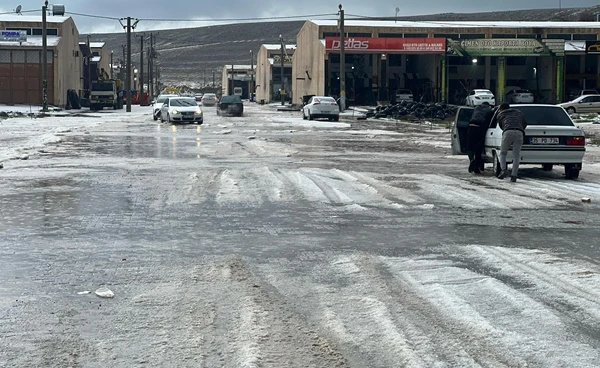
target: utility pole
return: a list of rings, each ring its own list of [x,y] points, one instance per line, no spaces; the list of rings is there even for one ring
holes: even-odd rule
[[[231,88],[228,92],[228,95],[232,95],[233,94],[234,84],[234,64],[232,64],[231,73]]]
[[[254,86],[254,69],[253,56],[253,52],[251,49],[250,51],[251,59],[250,57],[251,65],[251,72],[250,70],[251,76],[251,80],[249,92],[249,100],[252,101],[253,101]]]
[[[144,106],[144,51],[144,40],[145,34],[142,33],[140,37],[141,42],[140,53],[140,66],[139,75],[138,79],[139,79],[140,99],[140,106]]]
[[[47,13],[48,1],[46,1],[42,7],[42,112],[48,112],[47,84],[47,69],[48,65],[47,54],[47,19],[46,21]]]
[[[212,86],[214,89],[215,85],[215,72],[213,69],[212,76]]]
[[[341,111],[344,111],[346,107],[346,96],[345,73],[345,48],[344,15],[344,11],[342,8],[342,4],[339,4],[339,19],[340,41],[340,107]]]
[[[111,80],[114,80],[114,71],[113,56],[113,52],[111,49],[110,69],[111,68],[110,72],[110,76]]]
[[[126,90],[126,112],[131,112],[131,70],[132,66],[131,55],[131,32],[136,26],[139,21],[140,20],[136,19],[133,25],[131,22],[133,18],[129,17],[126,18],[122,18],[119,20],[122,26],[126,29],[127,33],[127,44],[126,73],[126,84],[125,82]],[[126,19],[127,21],[126,25],[123,25],[122,20]]]
[[[285,47],[282,35],[280,33],[279,37],[280,37],[281,49],[281,53],[280,57],[281,61],[280,79],[281,77],[280,86],[280,92],[281,106],[284,106],[284,92],[285,94],[284,85],[284,49]]]

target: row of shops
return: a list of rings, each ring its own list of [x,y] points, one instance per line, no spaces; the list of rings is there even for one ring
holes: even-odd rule
[[[344,52],[345,70],[341,70],[341,38],[336,21],[307,21],[298,34],[295,45],[263,45],[257,55],[256,66],[237,66],[237,75],[226,66],[223,77],[223,93],[228,93],[232,78],[245,87],[246,97],[255,90],[257,100],[268,102],[280,101],[280,90],[294,103],[301,103],[304,95],[323,95],[340,96],[341,75],[345,76],[345,95],[350,104],[369,105],[391,100],[398,89],[410,89],[418,100],[425,102],[442,102],[461,104],[471,89],[488,89],[495,93],[497,101],[504,101],[507,86],[527,89],[535,93],[536,103],[556,103],[569,100],[580,90],[600,87],[600,22],[460,22],[350,21],[345,23]],[[282,54],[284,58],[283,69],[280,62]]]

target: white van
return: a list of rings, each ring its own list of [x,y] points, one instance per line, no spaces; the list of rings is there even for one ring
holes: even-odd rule
[[[243,92],[243,91],[242,87],[234,87],[233,92],[233,94],[241,97]]]

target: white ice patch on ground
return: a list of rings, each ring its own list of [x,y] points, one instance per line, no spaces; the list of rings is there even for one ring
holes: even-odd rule
[[[278,117],[273,119],[273,123],[280,124],[284,124],[291,127],[294,126],[298,127],[315,128],[350,128],[352,124],[340,122],[318,121],[320,120],[310,121],[304,121],[301,117],[297,118],[284,118]]]

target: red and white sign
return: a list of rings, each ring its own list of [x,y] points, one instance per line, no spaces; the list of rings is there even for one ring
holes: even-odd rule
[[[350,37],[345,39],[344,45],[347,52],[352,53],[380,53],[385,52],[442,53],[446,52],[446,38],[376,38]],[[325,38],[326,51],[339,51],[341,42],[340,38],[332,37]]]

